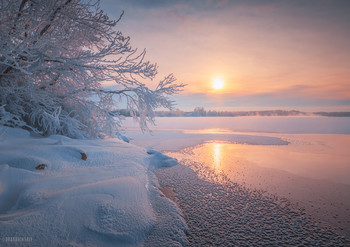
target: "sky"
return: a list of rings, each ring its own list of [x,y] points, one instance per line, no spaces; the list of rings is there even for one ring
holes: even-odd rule
[[[116,27],[125,35],[130,36],[132,46],[141,50],[146,49],[147,53],[146,58],[159,65],[158,81],[172,72],[179,82],[187,85],[182,93],[170,99],[177,101],[176,107],[183,110],[191,110],[195,107],[203,107],[207,109],[228,110],[293,109],[311,111],[350,111],[350,0],[176,0],[101,0],[101,8],[113,18],[118,18],[122,11],[126,12]],[[220,89],[213,88],[214,79],[221,79],[225,85]]]

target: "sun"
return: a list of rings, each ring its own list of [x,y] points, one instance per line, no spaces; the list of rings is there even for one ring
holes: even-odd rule
[[[218,90],[222,89],[224,86],[224,82],[223,80],[219,78],[215,78],[212,83],[212,85],[213,89]]]

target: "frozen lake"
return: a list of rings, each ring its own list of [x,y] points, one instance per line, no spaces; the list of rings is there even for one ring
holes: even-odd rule
[[[203,153],[211,153],[215,160],[210,162],[222,163],[221,157],[226,157],[226,154],[234,154],[234,156],[260,167],[271,168],[277,170],[282,170],[292,174],[314,179],[323,179],[338,183],[350,185],[350,154],[348,150],[350,143],[350,118],[312,117],[174,117],[170,118],[158,118],[152,134],[147,133],[141,134],[137,129],[136,125],[131,119],[127,119],[127,134],[133,138],[135,143],[144,146],[155,148],[161,151],[178,151],[184,148],[207,142],[215,142],[210,145],[204,145],[207,150]],[[208,157],[198,154],[197,155],[208,161]],[[224,161],[226,162],[233,159],[232,155]],[[228,142],[225,145],[219,142]]]
[[[183,130],[215,129],[237,132],[266,132],[289,133],[318,133],[341,134],[350,134],[350,117],[294,117],[260,117],[255,117],[160,117],[156,118],[156,126],[151,126],[151,130],[160,130],[169,129],[174,130],[178,129]],[[125,125],[129,127],[137,127],[138,125],[130,118],[126,118]]]
[[[152,135],[146,133],[142,135],[130,118],[127,122],[127,135],[133,138],[133,142],[142,146],[152,147],[161,151],[168,151],[166,154],[176,158],[184,165],[190,167],[195,163],[203,170],[209,170],[217,174],[223,174],[233,181],[252,189],[262,190],[274,195],[287,199],[305,209],[308,213],[322,222],[326,222],[339,229],[345,230],[345,234],[350,235],[350,154],[348,150],[350,143],[350,118],[312,117],[174,117],[172,118],[156,118],[157,126],[152,127]],[[203,171],[197,170],[199,175]]]

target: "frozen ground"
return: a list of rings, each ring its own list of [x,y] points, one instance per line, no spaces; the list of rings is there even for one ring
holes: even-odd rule
[[[171,168],[158,171],[157,173],[164,191],[170,198],[174,198],[183,212],[190,231],[188,239],[191,246],[349,246],[350,242],[344,237],[337,234],[329,227],[317,225],[313,219],[308,218],[304,211],[294,207],[288,200],[279,199],[268,196],[258,190],[250,190],[238,184],[231,182],[203,167],[198,163],[186,163],[186,165],[179,165]],[[200,179],[195,171],[199,171],[205,179]]]
[[[211,142],[193,147],[187,148],[179,152],[165,153],[168,155],[178,159],[180,163],[194,170],[201,179],[208,180],[207,174],[211,174],[209,177],[209,181],[222,175],[241,186],[251,190],[265,191],[269,195],[289,201],[296,209],[301,209],[319,225],[330,227],[335,231],[342,235],[350,236],[350,185],[341,183],[337,183],[324,179],[314,179],[309,177],[297,175],[287,171],[290,163],[297,162],[304,163],[299,160],[299,156],[303,158],[310,152],[306,147],[293,144],[287,146],[265,145],[251,145],[235,144],[224,142]],[[275,153],[281,157],[278,162],[287,165],[285,170],[276,168],[277,165],[273,163]],[[315,160],[316,164],[312,164],[312,152],[308,161],[310,165],[317,165],[319,162]],[[282,150],[289,148],[294,151],[290,154]],[[297,152],[299,148],[302,148],[302,156]],[[161,173],[166,174],[172,170],[165,170]],[[336,163],[337,156],[335,154],[333,163]],[[221,183],[221,179],[215,179],[215,182]],[[322,171],[315,176],[324,175]],[[289,155],[293,155],[294,159],[290,159]],[[308,175],[308,171],[304,171],[304,175]],[[163,179],[160,179],[160,183],[163,184]],[[349,165],[349,157],[348,156],[347,161]],[[331,173],[330,178],[334,178]],[[194,195],[198,192],[192,192]],[[349,176],[348,172],[345,176]]]
[[[96,141],[88,140],[74,140],[61,136],[53,136],[46,138],[39,138],[31,137],[27,131],[0,127],[0,246],[155,246],[159,242],[164,242],[174,246],[184,246],[187,242],[185,235],[187,228],[180,212],[174,203],[167,199],[159,190],[159,186],[153,171],[161,166],[172,166],[176,164],[176,160],[163,155],[154,150],[143,148],[114,139]],[[39,166],[45,169],[35,169]]]

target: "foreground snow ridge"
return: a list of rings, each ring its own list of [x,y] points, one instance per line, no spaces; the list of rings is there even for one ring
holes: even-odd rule
[[[187,227],[180,212],[174,203],[169,200],[160,192],[158,182],[152,171],[162,166],[171,166],[176,165],[177,161],[154,150],[148,150],[116,139],[98,140],[75,140],[61,136],[51,136],[47,138],[32,138],[26,130],[1,127],[0,147],[0,246],[11,246],[16,245],[27,246],[134,246],[153,245],[159,241],[171,243],[172,247],[186,245],[186,235]],[[43,169],[35,168],[39,165],[45,165]]]

